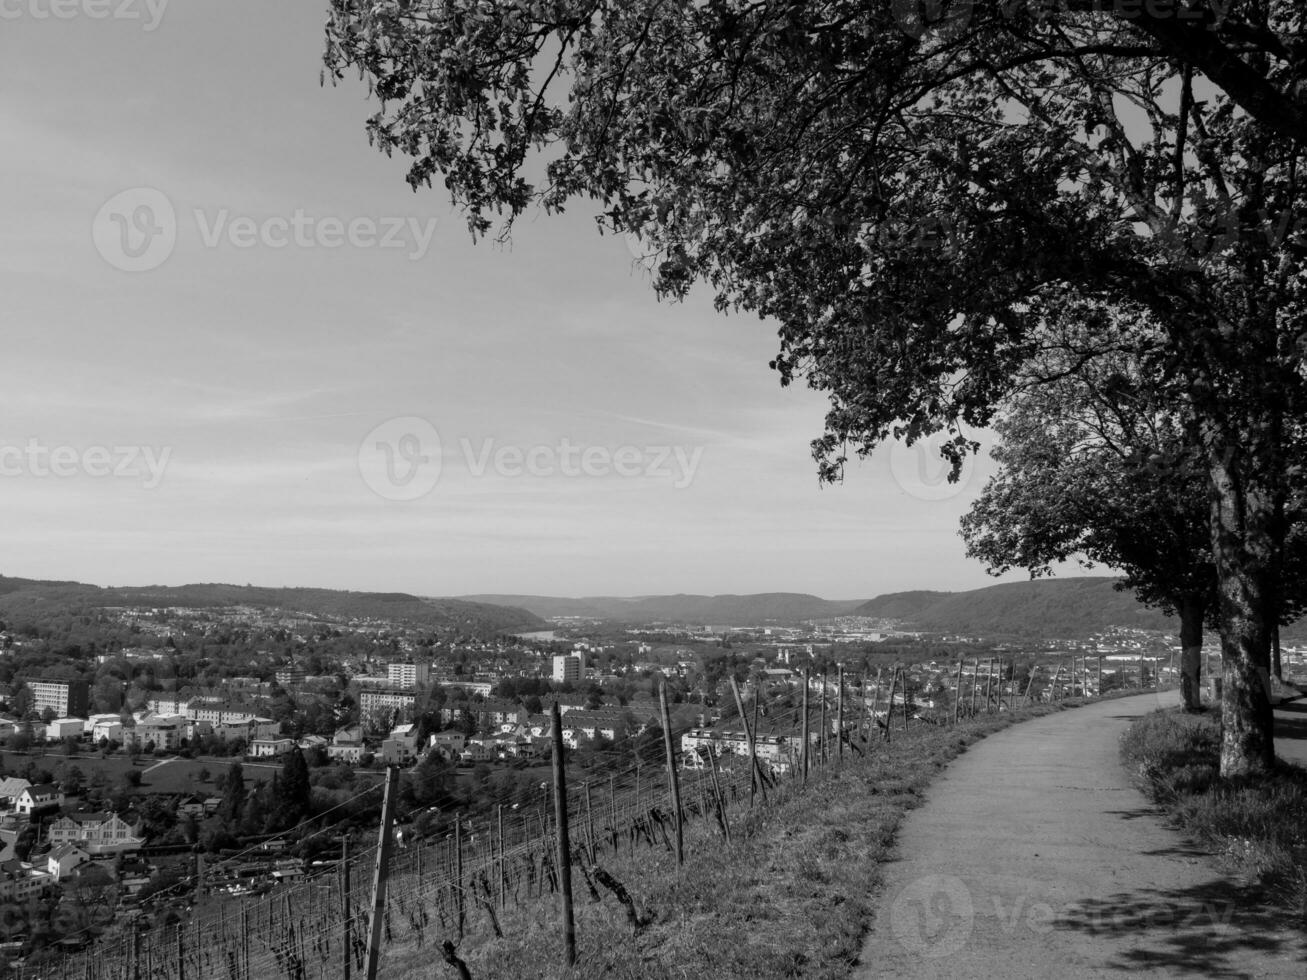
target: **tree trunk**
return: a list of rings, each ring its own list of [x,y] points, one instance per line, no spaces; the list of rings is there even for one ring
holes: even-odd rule
[[[1201,672],[1204,610],[1201,599],[1191,598],[1179,603],[1181,656],[1180,663],[1180,687],[1183,707],[1187,710],[1199,710],[1201,706]]]
[[[1215,449],[1211,463],[1213,557],[1217,569],[1222,657],[1222,720],[1221,775],[1226,777],[1267,773],[1274,767],[1273,716],[1269,694],[1269,661],[1273,625],[1275,546],[1272,496],[1241,468],[1238,448]]]
[[[1283,681],[1283,675],[1281,654],[1280,631],[1279,623],[1273,626],[1272,652],[1271,673],[1276,680]]]

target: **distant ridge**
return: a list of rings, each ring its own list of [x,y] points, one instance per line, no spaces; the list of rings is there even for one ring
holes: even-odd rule
[[[827,618],[848,614],[860,604],[860,600],[828,600],[808,594],[784,593],[764,593],[747,595],[695,595],[683,594],[658,596],[569,598],[525,595],[470,595],[457,597],[461,601],[516,606],[542,617],[576,617],[636,623],[666,622],[699,625],[743,626],[770,623],[796,623],[808,619]]]
[[[163,606],[212,607],[238,605],[282,609],[314,615],[386,619],[409,624],[482,636],[512,630],[518,631],[544,628],[547,624],[529,611],[504,604],[485,604],[449,599],[426,599],[405,593],[368,593],[309,588],[274,588],[211,583],[174,586],[115,587],[105,588],[76,582],[46,581],[0,576],[0,617],[17,619],[25,613],[43,612],[60,607]]]
[[[856,614],[872,617],[896,619],[923,631],[979,635],[1045,636],[1049,638],[1079,638],[1117,626],[1161,630],[1178,629],[1179,622],[1139,603],[1130,591],[1117,590],[1118,577],[1072,577],[999,584],[971,591],[953,593],[913,592],[882,595],[859,606]]]
[[[1132,592],[1115,589],[1118,578],[1085,576],[1006,583],[963,592],[913,591],[885,594],[866,601],[834,601],[807,594],[769,593],[750,595],[683,595],[573,598],[521,595],[461,595],[460,600],[520,607],[544,618],[578,617],[634,623],[670,622],[691,625],[737,626],[790,623],[849,615],[892,621],[901,627],[930,633],[1080,639],[1115,626],[1168,631],[1178,629],[1178,621],[1137,602]]]

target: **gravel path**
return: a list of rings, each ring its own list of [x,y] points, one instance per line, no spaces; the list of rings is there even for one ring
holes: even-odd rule
[[[860,956],[856,977],[1039,978],[1043,980],[1124,975],[1151,977],[1307,977],[1307,934],[1257,906],[1239,884],[1219,872],[1211,858],[1164,824],[1157,811],[1131,783],[1117,754],[1119,737],[1133,719],[1163,704],[1177,703],[1174,691],[1098,703],[1021,723],[976,743],[933,783],[922,806],[909,814],[899,834],[899,860],[890,865],[880,912]],[[1307,736],[1307,713],[1284,712],[1285,735]],[[1284,745],[1286,757],[1302,749]]]

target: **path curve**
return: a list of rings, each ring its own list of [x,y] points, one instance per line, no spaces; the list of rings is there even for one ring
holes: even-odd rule
[[[1286,921],[1258,909],[1239,884],[1217,871],[1211,858],[1164,824],[1157,809],[1132,785],[1119,759],[1118,738],[1133,720],[1175,697],[1152,694],[1088,705],[1021,723],[977,742],[932,783],[921,807],[909,813],[898,833],[898,859],[886,867],[885,891],[855,972],[856,978],[1075,978],[1113,976],[1246,978],[1307,976],[1307,936]]]

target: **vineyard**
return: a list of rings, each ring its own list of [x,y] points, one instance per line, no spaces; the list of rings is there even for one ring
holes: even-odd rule
[[[560,752],[555,782],[475,810],[453,815],[424,839],[414,839],[394,805],[398,772],[339,806],[344,807],[369,794],[388,796],[376,842],[360,847],[341,840],[341,860],[321,862],[302,878],[259,894],[211,895],[201,901],[202,879],[180,886],[196,893],[190,920],[103,936],[82,950],[49,955],[17,967],[17,977],[98,980],[335,980],[370,979],[391,950],[430,950],[453,970],[466,971],[455,949],[471,935],[502,937],[505,913],[530,905],[558,906],[561,891],[570,912],[571,877],[591,903],[607,903],[633,934],[645,927],[644,916],[629,887],[604,865],[639,868],[640,853],[656,852],[681,864],[682,835],[689,824],[729,845],[744,824],[754,829],[768,810],[804,794],[811,780],[881,753],[913,729],[945,730],[984,715],[1012,714],[1026,703],[1059,700],[1088,687],[1089,665],[1038,671],[1020,694],[998,681],[1004,671],[975,666],[944,705],[929,713],[910,711],[902,697],[896,700],[897,670],[884,693],[878,680],[846,682],[842,675],[765,703],[736,701],[751,746],[759,728],[793,732],[785,759],[766,763],[747,754],[679,751],[681,730],[667,730],[661,745],[624,740],[605,752],[606,764],[582,770]],[[326,824],[301,836],[331,835],[330,812],[316,818]]]

